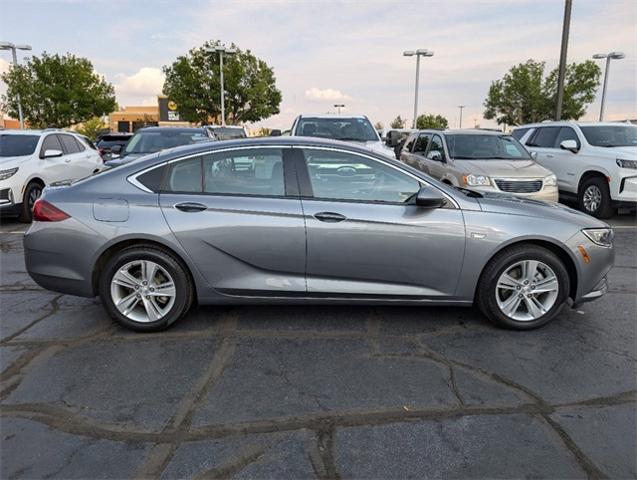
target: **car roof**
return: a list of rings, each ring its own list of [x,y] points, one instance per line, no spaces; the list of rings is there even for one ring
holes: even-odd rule
[[[353,114],[301,114],[298,118],[306,118],[329,119],[350,119],[354,118],[361,119],[367,119],[367,115]]]
[[[610,122],[602,122],[592,121],[588,122],[582,121],[578,121],[562,120],[560,121],[547,121],[543,122],[526,124],[517,126],[512,129],[515,130],[525,128],[535,128],[539,127],[560,126],[571,126],[576,125],[581,127],[585,127],[610,126],[633,125],[622,121]]]
[[[134,133],[141,132],[159,132],[163,131],[178,132],[201,132],[205,130],[205,127],[144,127],[139,129]]]
[[[443,130],[439,129],[422,129],[420,130],[414,130],[414,132],[419,132],[436,133],[446,135],[452,134],[455,135],[492,135],[496,136],[509,135],[508,133],[500,131],[484,129],[447,129]]]
[[[61,129],[5,129],[0,130],[0,134],[21,135],[34,135],[38,136],[55,133],[58,134],[69,134],[77,136],[84,136],[79,133],[74,131]]]

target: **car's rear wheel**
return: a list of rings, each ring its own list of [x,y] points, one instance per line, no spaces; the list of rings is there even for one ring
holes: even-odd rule
[[[501,327],[522,330],[537,328],[553,320],[567,301],[570,286],[569,275],[562,261],[551,251],[535,245],[524,245],[505,250],[492,259],[483,271],[477,291],[477,303],[483,313],[492,321]]]
[[[592,216],[599,218],[610,218],[613,214],[612,201],[610,195],[610,191],[608,183],[605,178],[599,177],[592,177],[585,181],[580,187],[578,194],[579,204],[580,210]]]
[[[36,201],[41,195],[43,190],[43,186],[37,182],[30,182],[25,189],[22,206],[22,210],[20,214],[19,220],[22,222],[29,223],[32,221],[33,213],[33,208]]]
[[[192,302],[193,290],[189,276],[180,262],[167,252],[158,248],[148,247],[131,247],[116,253],[106,264],[99,279],[99,293],[103,304],[111,316],[122,325],[133,330],[150,332],[164,329],[182,317],[188,310]]]

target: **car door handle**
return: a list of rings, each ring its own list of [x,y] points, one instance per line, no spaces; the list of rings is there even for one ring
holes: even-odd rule
[[[554,155],[552,154],[546,154],[546,157],[549,158],[554,158]]]
[[[207,209],[207,206],[203,204],[194,202],[182,202],[184,203],[179,203],[174,206],[177,209],[181,211],[188,212],[196,212],[203,211]]]
[[[337,213],[331,212],[322,212],[314,214],[314,218],[318,220],[323,222],[334,223],[340,222],[347,219],[345,216]]]
[[[67,163],[69,163],[72,161],[70,160],[72,159],[68,158],[64,160],[66,164]]]

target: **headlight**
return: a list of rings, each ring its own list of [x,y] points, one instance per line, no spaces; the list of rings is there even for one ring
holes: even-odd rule
[[[544,186],[556,186],[557,184],[557,179],[556,175],[552,174],[544,178]]]
[[[594,243],[601,246],[607,247],[611,247],[614,235],[612,228],[593,228],[591,229],[583,229],[582,232]]]
[[[619,167],[624,168],[633,169],[637,169],[637,160],[633,160],[621,159],[617,158],[619,159],[616,159],[616,163]]]
[[[15,168],[4,170],[0,170],[0,180],[4,180],[9,178],[15,174],[18,170],[20,168],[16,167]]]
[[[489,177],[481,175],[469,174],[471,175],[465,175],[463,178],[465,185],[472,186],[489,186],[490,182]]]

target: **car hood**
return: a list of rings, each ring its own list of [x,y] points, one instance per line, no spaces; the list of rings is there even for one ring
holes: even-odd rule
[[[127,164],[143,156],[142,154],[129,154],[129,155],[117,157],[109,160],[105,162],[105,166],[106,165],[110,167],[115,167]]]
[[[599,147],[603,150],[607,152],[612,152],[620,157],[618,158],[634,159],[637,155],[637,146],[624,146],[620,147],[609,147],[607,148]]]
[[[476,199],[479,203],[482,210],[486,212],[490,212],[523,216],[534,217],[539,217],[545,219],[551,219],[562,222],[566,222],[580,226],[580,228],[592,228],[609,227],[605,223],[595,218],[576,210],[561,204],[519,197],[507,194],[487,192],[480,192],[483,196]]]
[[[29,156],[11,156],[9,157],[0,157],[0,168],[3,169],[13,168],[15,166],[19,166],[19,164],[23,162],[29,158]]]
[[[486,175],[492,177],[519,178],[543,178],[553,173],[532,160],[495,160],[455,160],[454,163],[457,168],[469,173]]]
[[[394,151],[383,142],[381,141],[370,141],[366,142],[354,142],[363,145],[374,152],[390,156],[391,158],[395,158]]]

